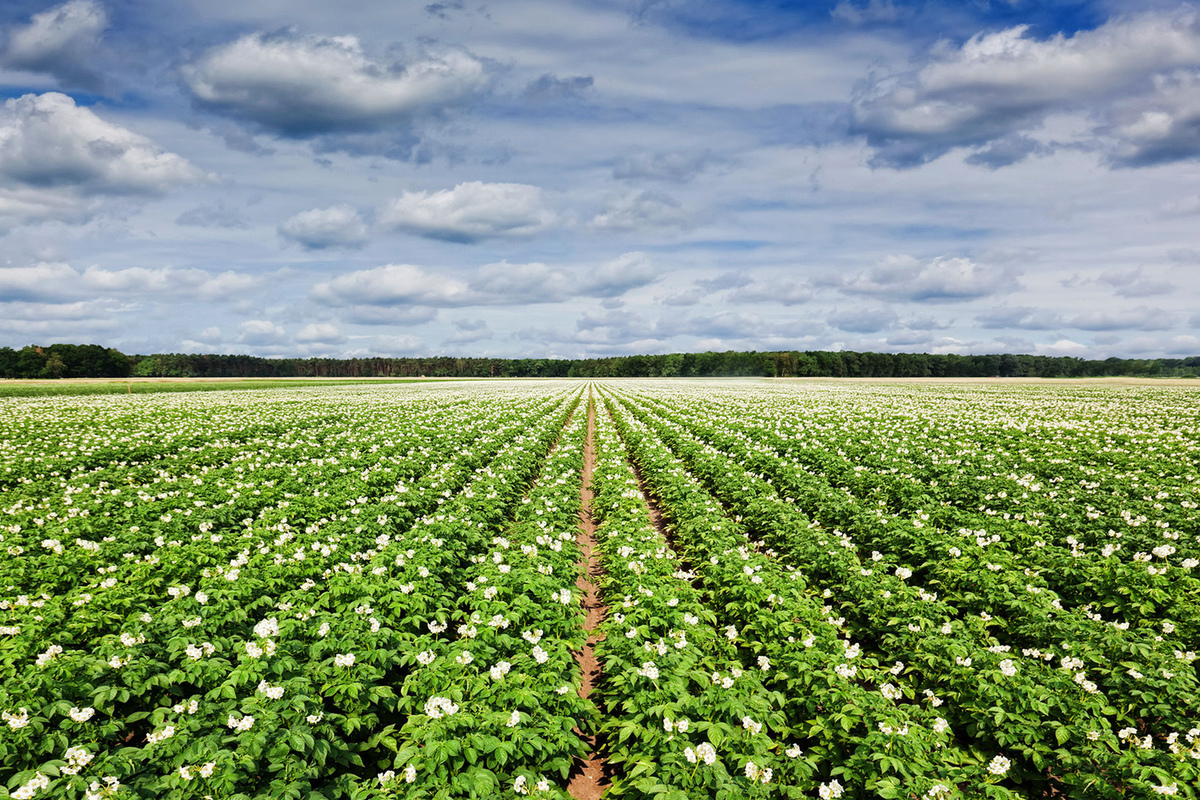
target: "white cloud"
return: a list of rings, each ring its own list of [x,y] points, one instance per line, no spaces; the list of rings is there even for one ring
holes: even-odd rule
[[[49,73],[68,83],[94,89],[100,80],[85,66],[84,59],[93,52],[101,34],[109,24],[104,7],[92,0],[69,0],[71,1],[34,15],[29,24],[12,30],[0,60],[0,64],[17,69]]]
[[[546,229],[557,221],[557,216],[549,207],[542,188],[525,184],[470,182],[459,183],[451,190],[406,192],[386,205],[379,215],[380,226],[430,238],[467,243],[489,238],[532,235]]]
[[[457,305],[469,295],[468,285],[463,281],[428,272],[417,266],[405,264],[391,264],[371,269],[355,271],[318,284],[313,288],[312,295],[314,299],[333,305],[416,305],[439,306]]]
[[[893,326],[898,321],[895,312],[889,308],[856,308],[843,311],[836,311],[827,318],[828,325],[844,331],[859,333],[874,333]]]
[[[52,219],[77,222],[95,210],[95,195],[159,195],[183,183],[198,181],[205,176],[179,155],[163,151],[149,138],[103,120],[90,109],[78,107],[70,96],[54,92],[39,95],[30,94],[7,100],[0,112],[0,222],[16,223]]]
[[[363,246],[367,240],[367,227],[356,209],[346,204],[342,204],[323,209],[319,208],[298,213],[284,222],[279,228],[280,235],[308,249],[323,249],[335,247],[354,248]]]
[[[1069,37],[1059,34],[1040,40],[1030,37],[1028,24],[997,32],[977,34],[958,48],[943,42],[935,47],[927,64],[915,72],[872,79],[855,100],[854,126],[875,149],[874,163],[898,167],[913,166],[936,158],[955,147],[981,145],[1038,125],[1050,113],[1108,103],[1117,98],[1144,93],[1156,75],[1200,65],[1200,16],[1186,5],[1178,12],[1115,17],[1095,29],[1080,31]],[[1118,133],[1134,142],[1140,134],[1155,140],[1171,134],[1161,119],[1153,118]],[[1020,147],[1012,157],[1021,158],[1033,151]],[[1004,165],[993,157],[991,167]]]
[[[331,323],[308,323],[295,335],[295,341],[301,343],[330,344],[340,344],[347,340],[346,335],[335,325]]]
[[[1134,167],[1177,161],[1200,156],[1200,73],[1180,70],[1168,76],[1157,76],[1154,95],[1136,98],[1118,108],[1109,115],[1119,120],[1111,129],[1118,142],[1112,158],[1117,165]]]
[[[253,289],[260,283],[259,278],[229,270],[214,274],[202,269],[169,267],[154,269],[135,267],[119,270],[108,270],[93,266],[80,272],[63,262],[42,262],[29,266],[0,268],[0,302],[13,300],[66,303],[98,295],[135,300],[145,295],[173,296],[209,300],[227,299]]]
[[[642,228],[686,229],[692,224],[689,216],[678,201],[666,194],[645,190],[634,190],[610,197],[605,208],[592,219],[591,226],[603,230],[632,230]]]
[[[193,96],[206,105],[288,135],[302,136],[341,131],[372,130],[447,106],[485,88],[488,82],[483,63],[467,53],[451,50],[425,54],[405,64],[370,59],[355,36],[300,36],[293,33],[275,34],[255,33],[213,49],[182,71]]]
[[[238,343],[257,346],[283,344],[286,339],[286,331],[275,323],[265,320],[249,320],[238,324]]]
[[[849,0],[840,0],[830,13],[832,17],[856,26],[870,23],[887,22],[896,22],[900,16],[900,11],[891,0],[871,0],[862,6],[858,6]]]
[[[834,284],[844,293],[873,296],[895,300],[928,301],[947,301],[971,299],[1014,291],[1019,285],[1015,276],[1009,269],[983,265],[963,257],[939,257],[923,262],[909,256],[889,256],[873,268],[849,277],[835,280]]]
[[[486,304],[513,302],[514,298],[523,298],[518,302],[553,302],[563,300],[571,296],[574,288],[572,281],[563,271],[539,262],[516,264],[503,261],[482,266],[471,281],[472,297],[475,301]]]
[[[1109,310],[1090,310],[1071,317],[1066,324],[1073,328],[1092,331],[1137,330],[1153,331],[1170,329],[1175,326],[1176,321],[1173,315],[1159,308],[1140,306],[1135,308],[1124,308]]]

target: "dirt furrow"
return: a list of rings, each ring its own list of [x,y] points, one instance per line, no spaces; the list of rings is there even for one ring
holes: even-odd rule
[[[585,568],[576,583],[582,594],[582,604],[586,613],[585,628],[588,636],[582,649],[576,656],[582,674],[581,697],[588,698],[602,676],[603,666],[595,655],[595,645],[605,637],[599,627],[608,614],[608,607],[601,598],[597,582],[601,574],[596,535],[596,526],[591,514],[592,493],[591,481],[595,458],[594,442],[595,406],[589,390],[587,440],[585,445],[579,534],[577,540],[582,553],[582,564]],[[601,797],[609,784],[605,771],[606,766],[601,744],[594,734],[585,737],[592,749],[586,761],[580,764],[572,774],[568,786],[569,795],[580,800],[595,800]]]

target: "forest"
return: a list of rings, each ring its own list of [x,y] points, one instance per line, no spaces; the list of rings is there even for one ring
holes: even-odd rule
[[[97,344],[53,344],[48,346],[0,347],[0,378],[244,377],[249,378],[306,377],[310,378],[431,377],[509,378],[516,377],[927,377],[1033,377],[1056,378],[1125,376],[1136,377],[1197,377],[1200,373],[1200,356],[1181,358],[1125,359],[1113,357],[1102,360],[1020,354],[990,354],[974,355],[832,351],[738,351],[615,356],[582,359],[459,357],[266,358],[248,355],[180,354],[129,355]]]

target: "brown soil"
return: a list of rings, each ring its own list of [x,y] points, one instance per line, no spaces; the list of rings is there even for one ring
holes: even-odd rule
[[[582,604],[586,613],[585,630],[588,635],[582,650],[575,656],[582,673],[581,697],[588,698],[602,675],[603,665],[595,656],[595,645],[605,637],[598,629],[609,610],[602,600],[595,580],[601,575],[595,532],[596,527],[590,512],[593,496],[590,484],[595,460],[594,444],[595,408],[589,393],[587,442],[585,447],[581,499],[580,529],[577,540],[582,552],[581,564],[586,568],[575,584],[583,593]],[[567,788],[570,795],[579,800],[598,800],[610,784],[606,774],[606,761],[602,754],[602,746],[595,735],[584,737],[592,749],[586,761],[578,764],[572,774]]]

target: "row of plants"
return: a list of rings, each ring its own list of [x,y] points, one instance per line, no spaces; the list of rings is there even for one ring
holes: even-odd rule
[[[756,548],[742,523],[729,515],[664,444],[618,397],[610,393],[604,396],[626,448],[651,494],[660,505],[683,557],[694,566],[696,580],[726,637],[744,644],[750,656],[740,669],[760,671],[764,685],[783,698],[779,719],[763,722],[763,733],[775,739],[778,761],[770,765],[781,776],[777,790],[798,798],[815,789],[825,797],[883,797],[1018,797],[1000,782],[1007,769],[1004,753],[958,746],[940,709],[941,699],[898,690],[895,664],[882,661],[863,637],[872,633],[852,629],[835,613],[825,592],[807,581],[805,573],[768,552]]]
[[[477,447],[449,448],[450,458],[411,483],[380,484],[373,498],[360,493],[362,474],[339,466],[311,495],[296,493],[233,531],[217,523],[200,539],[158,543],[156,551],[104,592],[126,601],[109,608],[98,597],[63,616],[63,627],[76,629],[79,638],[61,638],[32,664],[11,654],[26,636],[9,637],[5,657],[14,671],[0,698],[19,722],[4,753],[9,788],[17,792],[46,776],[60,776],[50,790],[66,797],[95,793],[86,775],[115,778],[131,792],[180,797],[199,790],[224,796],[300,796],[320,789],[327,797],[358,793],[377,783],[373,769],[382,717],[389,715],[400,724],[394,688],[403,668],[397,655],[426,627],[417,614],[436,616],[462,589],[453,582],[462,572],[443,568],[463,561],[462,549],[432,534],[451,532],[461,498],[475,501],[482,523],[500,526],[529,481],[572,404],[568,395],[499,402],[495,414],[473,412],[480,426],[450,426],[457,414],[443,415],[442,429],[461,432],[435,445],[476,440]],[[90,641],[81,637],[91,619],[121,628]],[[75,770],[62,753],[87,754],[87,770]],[[196,581],[176,583],[177,570],[191,569]],[[358,442],[368,451],[372,431],[358,431]],[[311,468],[296,477],[314,484]],[[54,596],[33,613],[43,617]],[[407,528],[415,514],[420,532]]]
[[[690,416],[661,409],[655,410],[676,427],[680,436],[697,436],[752,472],[748,481],[762,483],[754,491],[759,530],[777,530],[778,545],[804,561],[815,556],[803,549],[805,540],[785,534],[789,525],[817,523],[823,529],[842,533],[857,546],[881,554],[878,570],[912,569],[909,585],[921,584],[938,592],[960,617],[988,616],[988,626],[1003,632],[1004,643],[1022,650],[1060,651],[1063,643],[1078,643],[1072,655],[1096,673],[1095,681],[1112,704],[1124,709],[1128,717],[1151,720],[1147,732],[1166,738],[1174,731],[1187,730],[1200,714],[1200,689],[1184,635],[1199,619],[1200,609],[1191,608],[1182,621],[1132,626],[1103,618],[1089,606],[1067,607],[1039,569],[1032,570],[1022,550],[1039,550],[1031,543],[1024,549],[978,528],[945,530],[918,511],[892,514],[830,483],[824,475],[807,473],[777,454],[777,441],[768,432],[742,430],[749,415],[744,411],[735,419],[718,412],[708,418],[715,424],[697,424]],[[843,572],[861,568],[856,559],[849,556],[830,562],[833,572],[823,577],[834,582],[844,579]],[[1187,583],[1176,587],[1174,595],[1186,599],[1193,591]],[[1166,577],[1145,577],[1167,583]],[[721,471],[720,462],[710,468]]]
[[[860,561],[848,535],[815,526],[757,474],[748,474],[739,463],[754,454],[741,450],[732,458],[688,434],[671,421],[659,418],[652,424],[706,485],[761,537],[801,564],[841,599],[840,609],[865,635],[871,633],[883,659],[901,662],[906,691],[932,692],[954,702],[946,713],[966,746],[999,746],[1018,760],[1008,780],[1073,786],[1090,797],[1107,787],[1115,794],[1127,780],[1150,792],[1180,776],[1189,776],[1186,756],[1147,752],[1141,737],[1136,747],[1120,750],[1132,731],[1145,735],[1144,727],[1122,727],[1117,721],[1142,723],[1133,707],[1117,712],[1090,679],[1070,641],[1022,653],[994,638],[987,630],[990,620],[960,615],[950,603],[922,586],[911,585],[912,569],[876,553],[873,562]],[[702,428],[711,439],[721,437],[722,415],[714,413],[700,422],[688,415],[689,427]],[[1182,689],[1194,697],[1195,681],[1188,668]],[[1159,694],[1160,704],[1179,702],[1169,692]],[[1056,658],[1054,666],[1044,663],[1043,656]],[[1163,737],[1173,743],[1181,734]],[[1052,763],[1055,774],[1044,774]]]

